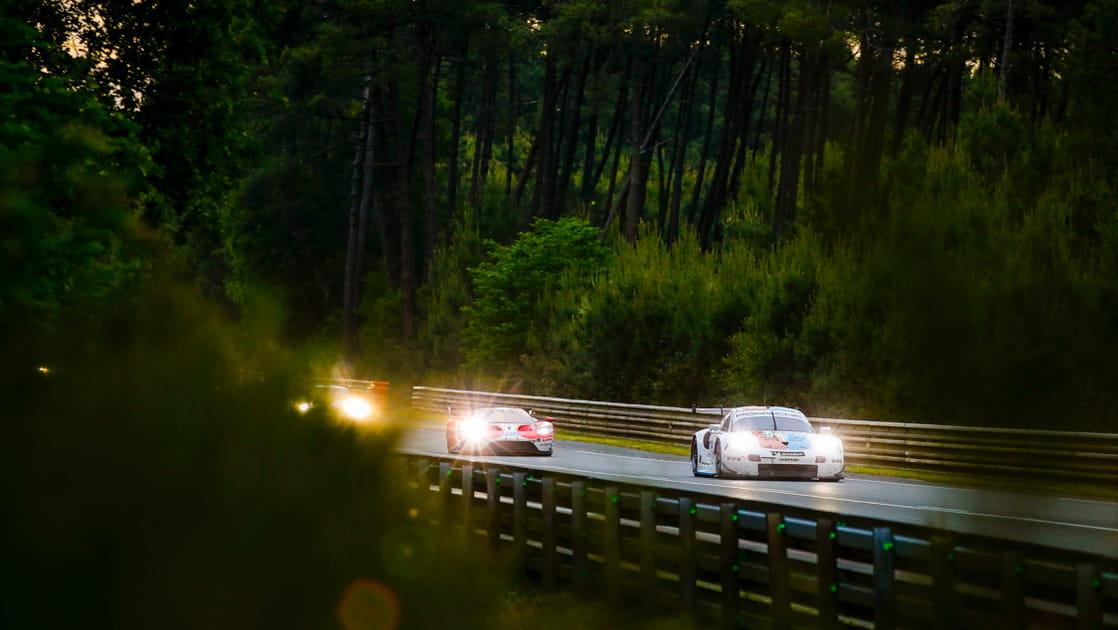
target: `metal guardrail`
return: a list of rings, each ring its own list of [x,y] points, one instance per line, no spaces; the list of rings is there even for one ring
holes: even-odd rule
[[[886,468],[962,473],[973,476],[1043,478],[1080,482],[1118,482],[1118,434],[983,428],[925,424],[865,421],[827,418],[811,418],[816,427],[829,426],[843,441],[848,464]],[[560,434],[564,430],[634,438],[687,445],[693,433],[719,419],[705,410],[434,388],[417,386],[412,389],[412,408],[440,414],[448,409],[504,405],[531,408],[538,414],[552,417]]]
[[[440,457],[402,456],[403,475],[418,494],[419,517],[442,528],[442,537],[460,535],[467,545],[487,543],[494,549],[511,555],[546,587],[562,585],[601,595],[613,603],[635,603],[644,611],[691,611],[720,619],[725,627],[899,628],[1076,628],[1086,630],[1118,627],[1118,574],[1093,557],[1062,553],[1054,558],[948,535],[916,535],[872,522],[844,522],[831,515],[754,502],[737,502],[714,496],[681,493],[496,464],[479,464]]]

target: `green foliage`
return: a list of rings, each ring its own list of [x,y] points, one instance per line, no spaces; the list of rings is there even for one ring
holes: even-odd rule
[[[748,280],[756,263],[748,250],[729,251],[720,256],[704,254],[692,230],[685,230],[669,249],[655,234],[645,233],[635,245],[618,244],[614,261],[593,280],[592,287],[561,285],[552,293],[547,319],[551,328],[533,335],[529,379],[539,388],[552,393],[608,399],[692,405],[718,395],[719,387],[709,368],[726,353],[726,340],[747,313],[751,289]]]
[[[1084,209],[1111,197],[1104,183],[1070,173],[1040,187],[1041,195],[1027,204],[1015,202],[1018,175],[990,180],[978,176],[966,152],[941,149],[925,153],[922,168],[912,169],[913,161],[893,169],[893,186],[887,213],[841,243],[833,257],[821,258],[806,241],[797,255],[791,284],[779,279],[790,274],[774,268],[775,302],[788,317],[752,318],[737,338],[730,365],[756,377],[768,374],[766,394],[804,406],[809,412],[873,418],[901,418],[968,424],[1113,430],[1104,410],[1115,403],[1111,384],[1118,375],[1110,358],[1118,345],[1118,334],[1112,314],[1118,291],[1113,275],[1114,241],[1105,236],[1115,223],[1113,210],[1084,215]],[[818,260],[811,294],[808,262]],[[750,380],[734,383],[748,393]]]
[[[758,268],[743,280],[748,283],[752,294],[751,311],[743,321],[741,330],[729,337],[730,351],[726,357],[723,378],[728,389],[750,403],[804,406],[810,403],[809,390],[818,348],[812,347],[807,321],[818,287],[823,257],[820,242],[810,231],[803,230],[794,239],[779,246],[758,262]]]
[[[56,334],[4,339],[5,360],[0,366],[5,412],[0,428],[0,490],[11,508],[0,524],[0,546],[8,569],[0,579],[0,609],[9,628],[336,628],[347,609],[345,594],[379,583],[390,596],[380,604],[400,610],[400,628],[473,628],[490,626],[489,609],[500,583],[491,563],[425,525],[430,506],[411,497],[392,456],[393,432],[360,432],[315,410],[298,415],[291,404],[305,393],[307,373],[281,352],[270,351],[270,331],[230,327],[214,310],[164,277],[138,297],[104,309],[100,317],[72,323]],[[42,361],[52,369],[48,375],[35,370]],[[438,593],[440,606],[430,606],[432,593]]]
[[[466,310],[468,321],[465,333],[465,353],[469,366],[497,376],[517,369],[529,332],[546,326],[548,322],[541,318],[540,298],[564,276],[583,283],[607,261],[610,250],[600,243],[597,229],[579,219],[562,219],[556,222],[537,218],[529,232],[523,232],[516,241],[507,246],[489,245],[493,248],[486,261],[470,270],[474,288],[475,300]]]
[[[0,322],[19,327],[53,327],[56,317],[79,309],[98,308],[127,292],[144,270],[143,254],[133,217],[143,187],[140,182],[145,169],[150,166],[145,150],[135,138],[135,127],[98,104],[88,92],[59,77],[47,75],[23,61],[12,61],[12,48],[4,47],[0,63]],[[6,19],[0,18],[0,33],[12,32],[10,43],[31,35]]]
[[[424,287],[421,302],[425,314],[419,336],[420,343],[429,362],[427,375],[429,379],[442,380],[440,376],[456,372],[463,362],[463,333],[467,325],[466,309],[473,299],[470,270],[483,262],[484,243],[472,212],[464,211],[457,219],[447,243],[436,251],[428,282]]]

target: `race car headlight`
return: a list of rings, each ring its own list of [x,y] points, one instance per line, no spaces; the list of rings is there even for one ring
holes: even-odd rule
[[[463,422],[460,428],[461,434],[463,439],[469,442],[476,442],[485,438],[487,427],[485,423],[475,419],[470,419]]]
[[[820,435],[817,439],[817,448],[827,452],[833,456],[841,456],[843,453],[842,441],[835,437],[827,435]]]
[[[344,398],[338,402],[338,407],[342,414],[350,419],[359,421],[367,419],[372,413],[372,406],[363,398],[355,396]]]
[[[294,407],[300,414],[304,414],[308,412],[313,406],[311,402],[304,400],[302,400],[295,403]]]
[[[545,422],[541,422],[536,424],[534,428],[536,433],[539,435],[552,435],[554,430],[552,424]]]
[[[726,433],[726,445],[738,449],[759,448],[759,442],[755,436],[751,433]]]

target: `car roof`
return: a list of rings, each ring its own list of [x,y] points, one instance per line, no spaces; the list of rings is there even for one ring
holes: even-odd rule
[[[755,415],[770,414],[803,418],[807,417],[800,411],[792,408],[780,406],[755,406],[743,406],[734,408],[731,412],[735,415]]]

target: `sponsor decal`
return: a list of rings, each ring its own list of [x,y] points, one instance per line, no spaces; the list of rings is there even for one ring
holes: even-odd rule
[[[782,457],[777,460],[783,462],[798,462],[799,460],[798,458],[786,457]]]
[[[794,457],[802,457],[806,454],[802,451],[793,451],[773,450],[772,452],[772,456]]]
[[[784,440],[787,444],[787,448],[794,450],[806,450],[812,448],[806,434],[797,432],[789,432],[785,433]]]

